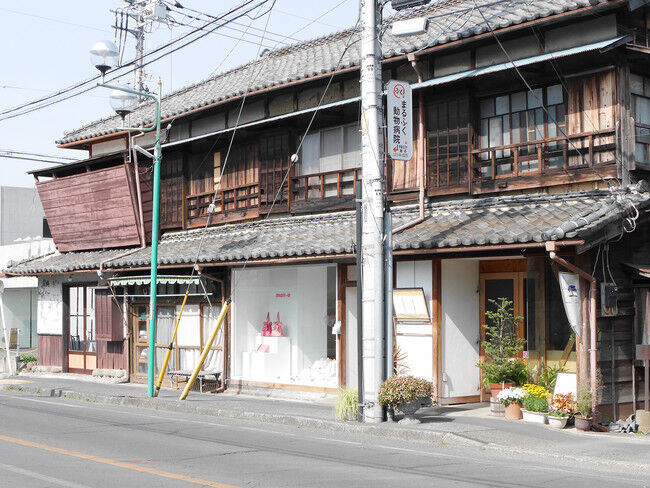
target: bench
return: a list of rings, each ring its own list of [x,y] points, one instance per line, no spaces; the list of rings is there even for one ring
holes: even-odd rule
[[[221,372],[200,371],[197,376],[197,380],[199,381],[199,387],[201,394],[203,391],[203,384],[206,379],[211,381],[211,377],[214,377],[216,383],[218,384],[220,381]],[[169,372],[170,377],[172,381],[176,378],[184,378],[187,382],[193,373],[193,371],[187,370],[174,370]]]

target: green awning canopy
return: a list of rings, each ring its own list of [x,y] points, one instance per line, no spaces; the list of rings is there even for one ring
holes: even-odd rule
[[[199,285],[200,278],[197,276],[189,277],[191,276],[173,275],[159,275],[157,278],[157,284],[169,285],[172,284]],[[143,285],[150,285],[150,276],[129,276],[127,277],[120,277],[110,278],[108,281],[114,286]]]

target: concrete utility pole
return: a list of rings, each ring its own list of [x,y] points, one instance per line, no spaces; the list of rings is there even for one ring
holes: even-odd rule
[[[127,17],[127,25],[122,24],[113,26],[116,32],[123,31],[124,35],[131,34],[135,39],[134,87],[137,92],[149,92],[145,82],[144,62],[143,57],[145,54],[145,37],[147,32],[150,32],[154,22],[170,25],[167,12],[167,8],[161,0],[124,0],[126,7],[112,11],[116,16]],[[129,28],[128,26],[128,19],[135,21],[135,28]],[[147,97],[140,97],[140,101],[144,101]],[[117,36],[116,37],[116,43],[118,43]]]
[[[377,0],[360,0],[361,22],[362,26],[360,80],[361,86],[362,174],[363,181],[362,204],[362,274],[363,278],[362,295],[363,377],[364,418],[366,422],[381,422],[383,418],[383,410],[377,400],[379,388],[384,378],[384,268],[383,249],[384,175],[383,138],[381,134],[382,106],[382,76],[379,58],[381,54],[378,36],[378,27],[380,23],[381,10],[377,8]]]

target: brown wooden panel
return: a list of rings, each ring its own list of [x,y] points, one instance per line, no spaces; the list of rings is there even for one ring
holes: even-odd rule
[[[116,166],[37,183],[40,198],[56,245],[60,252],[137,245],[139,241],[136,217],[126,171],[123,163]]]
[[[122,316],[120,308],[115,301],[112,292],[107,288],[97,288],[95,291],[95,316],[96,336],[97,340],[110,341],[122,341],[124,338],[124,330]]]
[[[526,259],[507,259],[505,260],[483,260],[479,262],[479,273],[519,272],[526,272],[527,268]]]
[[[102,369],[123,369],[128,371],[128,349],[126,341],[106,341],[97,339],[97,368]]]
[[[62,361],[63,341],[61,335],[42,334],[38,334],[38,364],[46,366],[62,366]]]

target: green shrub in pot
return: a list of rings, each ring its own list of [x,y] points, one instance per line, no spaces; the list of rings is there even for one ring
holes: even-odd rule
[[[537,412],[544,413],[548,412],[549,405],[548,404],[548,398],[542,397],[528,394],[523,400],[523,408],[528,411],[533,412]]]

